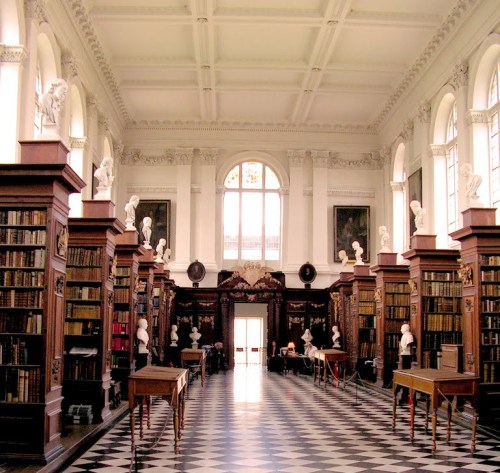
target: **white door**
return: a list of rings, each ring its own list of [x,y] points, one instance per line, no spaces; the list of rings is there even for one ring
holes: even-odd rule
[[[235,355],[234,353],[235,364],[262,364],[262,358],[263,332],[264,319],[261,317],[235,317],[234,335],[234,339]]]

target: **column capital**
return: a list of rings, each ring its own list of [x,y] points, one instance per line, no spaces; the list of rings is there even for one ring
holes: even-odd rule
[[[289,166],[292,167],[302,167],[303,165],[306,154],[306,150],[287,150],[287,157],[289,162]]]
[[[219,150],[218,148],[200,148],[199,151],[199,155],[202,165],[216,165],[216,161],[218,156]]]
[[[192,165],[194,150],[193,148],[176,148],[175,151],[175,159],[174,157],[175,164],[180,165]]]
[[[400,191],[404,191],[405,189],[405,182],[399,181],[390,181],[390,185],[393,192]]]
[[[460,63],[455,65],[454,69],[452,73],[451,82],[453,86],[457,89],[468,86],[468,65],[465,63]]]
[[[313,167],[316,168],[328,168],[330,155],[329,151],[321,150],[311,150],[311,158],[313,162]]]
[[[46,21],[45,6],[48,0],[25,0],[24,5],[25,17],[30,18],[36,20],[40,23]]]
[[[485,124],[489,123],[489,118],[488,114],[486,110],[468,110],[466,113],[465,117],[467,126],[469,126],[475,124]]]
[[[84,149],[87,147],[88,141],[87,137],[74,137],[72,136],[69,138],[70,142],[70,146],[71,150],[80,149]]]
[[[442,156],[446,156],[447,154],[447,150],[446,145],[442,144],[430,144],[429,147],[429,151],[431,156],[435,157]]]
[[[431,110],[432,112],[431,103],[428,101],[422,101],[419,105],[417,111],[417,117],[421,124],[422,123],[430,123],[431,119]]]
[[[409,141],[413,140],[414,134],[414,124],[412,119],[408,119],[403,122],[403,126],[402,130],[400,134],[405,141]]]
[[[26,61],[28,56],[27,49],[22,45],[12,45],[0,44],[0,63],[17,63],[22,65]]]

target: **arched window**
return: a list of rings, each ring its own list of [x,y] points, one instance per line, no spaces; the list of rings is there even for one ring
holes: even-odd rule
[[[37,139],[41,135],[42,131],[42,113],[41,106],[42,84],[42,79],[40,69],[41,68],[37,67],[37,72],[35,82],[35,105],[34,128],[34,138]]]
[[[223,260],[279,261],[280,257],[281,225],[281,204],[279,190],[280,184],[276,174],[272,169],[260,162],[254,161],[245,161],[232,168],[227,175],[224,182],[225,191],[224,196],[224,227]]]
[[[448,226],[448,234],[458,228],[459,215],[458,196],[458,156],[457,133],[457,112],[456,101],[454,101],[448,118],[446,137],[447,161],[447,196],[448,210],[447,214]]]
[[[489,93],[488,107],[491,115],[490,124],[490,137],[489,141],[490,149],[489,178],[490,176],[490,199],[492,207],[500,208],[500,143],[499,122],[500,104],[499,75],[500,63],[498,61],[492,77]]]

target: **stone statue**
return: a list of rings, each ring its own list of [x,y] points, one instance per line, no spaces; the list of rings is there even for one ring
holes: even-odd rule
[[[353,241],[352,246],[355,252],[355,256],[356,260],[355,265],[363,265],[364,263],[362,257],[364,251],[359,242],[357,241]]]
[[[307,346],[307,343],[312,341],[313,337],[310,331],[310,329],[306,329],[304,333],[301,337],[304,341]]]
[[[410,330],[410,324],[404,324],[401,326],[401,330],[402,336],[400,342],[400,354],[403,356],[407,356],[411,355],[411,347],[414,341],[413,335]]]
[[[332,328],[333,335],[332,336],[333,348],[341,348],[340,342],[341,336],[339,329],[337,325],[334,325]]]
[[[140,318],[138,322],[138,326],[136,336],[138,343],[138,354],[149,354],[148,346],[149,340],[149,336],[147,331],[148,325],[146,318]]]
[[[167,265],[167,268],[170,260],[171,253],[171,249],[169,248],[165,248],[163,255],[163,261],[166,267]]]
[[[112,184],[114,180],[113,171],[113,166],[114,162],[112,157],[104,157],[99,167],[94,173],[94,177],[96,177],[98,181],[97,191],[98,191],[94,198],[97,200],[111,200],[111,190]]]
[[[424,216],[426,212],[421,206],[421,203],[417,200],[412,200],[410,203],[410,207],[414,215],[414,221],[416,228],[414,235],[419,234],[425,234],[424,225]]]
[[[151,217],[147,216],[143,218],[141,230],[143,235],[144,239],[143,247],[146,249],[152,249],[151,245],[150,244],[151,233],[152,233],[151,227],[152,225],[152,221]]]
[[[348,261],[348,256],[345,250],[339,250],[338,255],[338,256],[341,260],[342,267],[345,267]]]
[[[481,185],[482,181],[482,176],[473,174],[472,166],[468,163],[463,163],[460,168],[460,172],[466,181],[466,188],[465,186],[467,200],[467,204],[471,207],[479,207],[478,203],[479,197],[477,193],[477,188]]]
[[[164,263],[164,249],[166,245],[166,240],[165,238],[161,238],[158,243],[156,247],[156,253],[155,262],[162,263]]]
[[[135,223],[135,210],[140,200],[137,195],[130,196],[129,202],[125,205],[126,219],[126,230],[136,230]]]
[[[193,347],[191,348],[197,349],[198,347],[198,341],[201,337],[201,335],[198,331],[198,329],[197,327],[193,327],[191,332],[190,335],[189,335],[192,341],[191,346]]]
[[[54,126],[59,127],[60,123],[61,114],[65,104],[65,100],[68,88],[66,81],[57,77],[51,84],[48,90],[44,93],[42,95],[40,99],[41,111],[44,118],[44,122],[43,124],[44,128],[51,125]]]
[[[172,325],[171,328],[170,336],[171,342],[170,346],[172,347],[176,347],[179,336],[178,338],[177,329],[178,331],[177,325]]]
[[[380,240],[380,244],[381,248],[380,247],[379,253],[389,253],[392,251],[391,250],[388,245],[390,240],[390,236],[387,230],[387,226],[380,226],[379,229]]]

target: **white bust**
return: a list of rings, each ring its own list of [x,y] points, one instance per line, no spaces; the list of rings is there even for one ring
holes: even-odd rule
[[[178,337],[177,330],[178,330],[177,325],[172,325],[171,328],[170,336],[171,342],[170,346],[175,347],[177,346]]]
[[[355,259],[356,257],[355,265],[364,265],[362,257],[364,251],[359,242],[357,241],[353,241],[352,246],[355,252]]]
[[[421,206],[421,203],[417,200],[412,200],[410,203],[410,207],[414,215],[414,221],[416,228],[414,235],[419,234],[425,234],[424,225],[424,216],[426,212]]]
[[[460,172],[466,181],[465,187],[467,200],[468,200],[468,205],[477,207],[479,206],[478,202],[479,198],[477,191],[482,182],[482,176],[473,174],[472,166],[468,163],[463,163],[460,168]]]
[[[94,177],[98,180],[98,184],[97,188],[98,192],[94,195],[96,200],[111,200],[111,190],[112,184],[114,180],[113,172],[113,168],[114,162],[112,157],[104,157],[99,167],[94,173]]]
[[[146,318],[140,318],[138,322],[138,326],[137,330],[136,335],[138,342],[138,354],[147,354],[149,353],[148,349],[149,337],[147,330],[148,326]]]
[[[332,336],[333,348],[340,348],[340,339],[341,335],[339,329],[337,325],[334,325],[332,328],[333,335]]]
[[[156,247],[156,253],[155,262],[162,263],[164,262],[164,249],[166,245],[166,240],[165,238],[161,238],[158,243]]]
[[[152,231],[151,227],[152,225],[152,221],[151,217],[147,216],[143,218],[141,231],[144,237],[144,242],[143,244],[144,248],[148,249],[152,249],[151,245],[150,244],[150,240]]]
[[[348,261],[348,256],[345,250],[341,249],[343,250],[339,250],[338,255],[338,256],[341,260],[341,263],[342,267],[346,266]]]
[[[303,335],[301,337],[307,345],[307,343],[312,341],[313,337],[310,331],[310,329],[305,329],[305,331]]]
[[[136,195],[130,196],[129,202],[125,205],[126,219],[126,230],[136,230],[135,225],[135,210],[139,203],[140,198]]]
[[[198,346],[198,341],[201,337],[201,335],[198,331],[198,329],[197,327],[193,327],[191,332],[190,335],[189,335],[192,341],[191,346],[192,344],[192,348],[197,348]]]
[[[380,226],[379,229],[380,241],[380,245],[381,247],[379,251],[381,253],[389,253],[392,251],[389,247],[390,236],[387,230],[387,226]]]
[[[410,325],[408,324],[404,324],[401,326],[401,330],[402,336],[400,342],[400,354],[404,356],[411,355],[411,345],[414,341],[413,336],[410,330]]]

